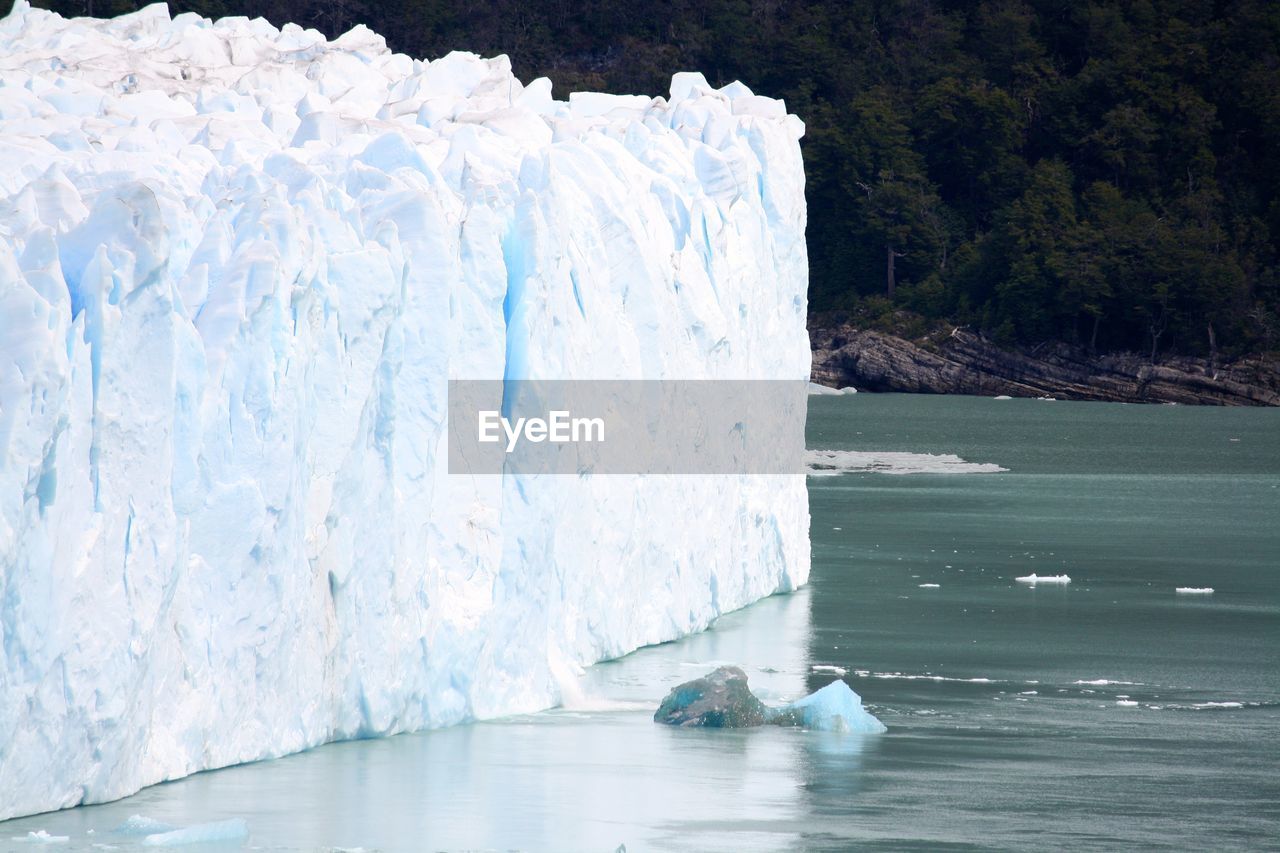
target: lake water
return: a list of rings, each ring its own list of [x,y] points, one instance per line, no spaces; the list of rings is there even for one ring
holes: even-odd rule
[[[837,458],[837,464],[903,471],[967,471],[960,461],[1001,466],[1005,473],[841,473],[810,478],[814,570],[807,589],[727,615],[709,632],[591,668],[567,709],[391,739],[331,745],[289,758],[207,773],[149,789],[123,801],[0,824],[0,850],[33,829],[71,837],[56,849],[128,848],[140,840],[109,831],[135,813],[176,826],[243,817],[251,833],[244,846],[272,850],[378,849],[677,850],[703,851],[1077,847],[1255,848],[1280,842],[1280,411],[866,394],[810,398],[809,447],[868,453]],[[669,687],[725,661],[742,665],[767,701],[795,697],[843,676],[890,729],[886,736],[855,736],[794,730],[684,731],[653,725],[651,711]],[[1029,574],[1071,576],[1071,584],[1029,586],[1012,579]],[[1175,587],[1214,587],[1213,595],[1177,594]],[[952,454],[956,461],[902,454]]]

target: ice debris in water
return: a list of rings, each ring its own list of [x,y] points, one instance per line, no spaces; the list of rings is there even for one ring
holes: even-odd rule
[[[827,672],[832,673],[838,676],[843,676],[848,673],[846,668],[834,665],[818,664],[811,665],[811,670],[815,672]]]
[[[746,672],[735,666],[722,666],[705,676],[676,686],[665,697],[654,715],[655,722],[684,727],[744,728],[764,725],[795,726],[819,730],[860,733],[881,733],[887,731],[883,724],[863,708],[860,697],[842,681],[838,680],[800,700],[778,708],[767,707],[748,689]]]
[[[177,829],[178,827],[135,813],[111,831],[118,835],[147,835],[168,832]]]
[[[836,680],[806,697],[776,710],[769,722],[778,725],[796,725],[811,729],[831,731],[863,733],[883,733],[888,729],[864,708],[859,695],[841,680]]]
[[[142,842],[143,846],[156,847],[169,847],[239,841],[248,837],[248,827],[246,821],[238,818],[221,821],[204,823],[170,831],[147,835]]]
[[[1038,576],[1040,575],[1034,574],[1014,578],[1017,582],[1027,584],[1068,584],[1072,581],[1069,576],[1064,574],[1060,575]]]
[[[11,841],[33,844],[59,844],[69,841],[69,836],[58,836],[52,835],[44,830],[29,831],[26,836],[11,837]]]
[[[1205,595],[1213,594],[1215,590],[1211,587],[1177,587],[1175,590],[1176,594]]]
[[[911,474],[954,474],[999,473],[1009,470],[996,464],[968,462],[953,454],[936,454],[889,451],[808,450],[805,458],[810,475],[832,475],[844,473],[868,472],[900,475]]]

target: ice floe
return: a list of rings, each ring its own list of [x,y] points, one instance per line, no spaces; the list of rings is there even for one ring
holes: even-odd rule
[[[897,475],[916,474],[962,474],[1001,473],[1009,470],[994,463],[972,463],[952,454],[936,454],[889,451],[810,450],[806,452],[806,462],[810,476],[829,476],[847,473],[880,473]]]

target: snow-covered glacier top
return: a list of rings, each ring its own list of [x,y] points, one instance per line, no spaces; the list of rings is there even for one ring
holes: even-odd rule
[[[212,22],[156,5],[110,21],[61,18],[19,2],[0,24],[0,807],[1,818],[114,797],[197,770],[286,753],[338,738],[396,732],[550,706],[580,665],[703,628],[718,614],[807,579],[809,554],[803,477],[463,478],[444,471],[448,378],[807,378],[808,365],[801,122],[739,83],[713,90],[699,74],[676,74],[668,99],[583,93],[558,102],[545,78],[522,85],[505,59],[456,53],[428,63],[392,53],[364,27],[329,42],[316,31],[240,18]]]

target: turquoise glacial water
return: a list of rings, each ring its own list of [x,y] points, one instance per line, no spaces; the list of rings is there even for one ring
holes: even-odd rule
[[[56,849],[135,849],[141,839],[110,832],[134,813],[177,826],[242,817],[250,835],[217,847],[274,850],[616,850],[713,850],[1277,848],[1280,839],[1280,411],[866,394],[810,398],[809,447],[871,453],[947,454],[1008,469],[1004,473],[844,473],[810,478],[814,565],[809,587],[726,616],[706,633],[590,668],[577,695],[564,709],[397,738],[331,745],[289,758],[221,770],[154,787],[120,802],[0,823],[0,849],[31,850],[20,838],[37,829],[69,838]],[[684,731],[653,725],[651,711],[669,687],[723,662],[743,665],[761,697],[779,703],[843,677],[890,728],[882,737],[792,730]],[[937,470],[938,460],[895,455],[891,469]],[[1071,584],[1029,586],[1015,576],[1069,574]],[[1179,595],[1183,587],[1214,587],[1212,596]]]

